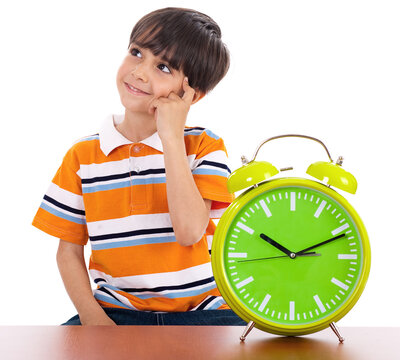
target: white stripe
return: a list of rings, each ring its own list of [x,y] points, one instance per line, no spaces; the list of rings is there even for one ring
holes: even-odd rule
[[[290,211],[295,211],[296,209],[296,194],[295,192],[291,192],[290,195]]]
[[[128,288],[132,287],[141,288],[153,288],[163,286],[168,286],[181,285],[211,277],[212,275],[211,262],[174,272],[170,272],[150,274],[119,277],[113,277],[103,272],[93,269],[89,270],[90,274],[93,279],[98,278],[103,278],[111,285],[118,288]]]
[[[289,306],[290,304],[289,320],[295,320],[295,303],[294,301],[290,301]]]
[[[355,254],[356,255],[350,254],[338,254],[338,259],[357,259],[357,255]]]
[[[47,201],[48,200],[43,199],[43,203],[55,210],[60,212],[69,216],[72,216],[79,219],[85,219],[85,216],[83,215],[77,214],[73,212],[71,212],[67,210],[65,210]]]
[[[171,237],[169,238],[174,238],[176,234],[169,232],[168,233],[146,234],[129,236],[129,237],[124,236],[119,238],[115,238],[103,240],[97,240],[91,245],[95,247],[95,250],[99,250],[98,247],[99,245],[111,243],[115,244],[122,243],[126,241],[134,241],[133,243],[128,245],[122,245],[125,246],[133,246],[135,245],[135,241],[140,242],[142,240],[147,239],[151,239],[155,237],[160,238],[158,237],[166,238]],[[165,240],[166,243],[169,240],[172,242],[172,239],[166,239]]]
[[[348,290],[349,286],[348,286],[342,282],[337,279],[333,277],[331,280],[332,283],[336,285],[345,290]]]
[[[213,236],[214,235],[210,235],[206,236],[208,247],[209,251],[210,250],[212,246]]]
[[[210,153],[202,157],[197,159],[193,159],[193,160],[190,164],[191,169],[193,170],[198,167],[199,163],[204,160],[212,161],[224,164],[227,164],[227,157],[226,153],[222,150],[218,150]],[[221,171],[223,170],[221,167]]]
[[[151,169],[165,168],[164,158],[164,154],[158,154],[156,155],[151,155],[139,157],[132,157],[131,160],[128,158],[121,160],[115,161],[111,161],[103,163],[98,164],[94,163],[85,165],[81,163],[79,173],[81,178],[88,179],[92,178],[112,175],[125,173],[133,169],[138,166],[141,170],[141,171]]]
[[[254,230],[240,222],[239,221],[236,225],[243,230],[247,232],[252,235],[254,232]]]
[[[261,312],[262,312],[269,301],[271,297],[271,295],[270,294],[266,294],[266,295],[263,300],[259,308],[257,309]]]
[[[119,301],[128,307],[134,310],[139,310],[133,306],[125,296],[121,295],[113,290],[108,288],[106,289],[113,294]],[[96,294],[96,293],[100,295],[109,298],[112,302],[112,300],[115,301],[115,299],[113,297],[106,293],[102,291],[96,290],[94,290],[94,294]]]
[[[347,223],[343,225],[336,229],[332,231],[331,230],[332,235],[336,235],[346,229],[349,228],[349,224]]]
[[[227,207],[219,209],[211,210],[210,211],[210,218],[213,219],[220,219],[227,208],[228,206]],[[229,205],[228,203],[227,205]]]
[[[228,257],[231,258],[247,258],[247,253],[228,253]]]
[[[82,188],[86,190],[87,189],[93,188],[98,186],[102,186],[127,182],[127,183],[126,187],[130,187],[129,182],[142,181],[146,180],[147,179],[156,179],[163,178],[165,179],[165,173],[161,173],[159,174],[153,174],[141,175],[131,174],[131,177],[127,176],[123,178],[104,181],[100,180],[102,181],[95,182],[88,184],[82,184]],[[141,171],[144,169],[136,169],[132,166],[131,171]],[[164,181],[161,182],[165,182],[165,180]]]
[[[314,217],[319,218],[320,215],[327,203],[325,200],[323,200],[317,210],[314,215]]]
[[[169,213],[159,213],[157,214],[145,214],[133,215],[122,218],[98,221],[94,221],[87,224],[90,236],[94,236],[108,234],[124,232],[130,231],[138,229],[154,229],[156,224],[156,228],[172,227],[172,225]]]
[[[264,200],[262,200],[259,202],[265,213],[267,217],[271,217],[272,216],[271,212],[266,204]]]
[[[239,289],[248,284],[252,282],[253,280],[254,282],[254,278],[251,276],[246,279],[236,284],[237,289]]]
[[[219,296],[217,297],[204,307],[204,310],[206,310],[212,307],[213,307],[214,304],[221,301],[222,300],[223,300],[225,304],[225,302],[222,297],[223,296]],[[200,303],[199,305],[201,305]]]
[[[63,189],[57,185],[53,183],[51,183],[46,193],[48,196],[63,204],[78,210],[85,210],[83,201],[83,197],[80,195],[75,194],[69,191]],[[75,214],[75,216],[79,216],[77,215]]]
[[[324,313],[326,312],[326,309],[323,304],[318,295],[316,295],[313,297],[317,305],[323,314]]]

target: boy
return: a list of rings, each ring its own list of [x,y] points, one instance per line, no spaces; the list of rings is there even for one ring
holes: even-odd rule
[[[211,240],[215,227],[210,218],[218,218],[233,199],[226,189],[226,180],[230,171],[226,164],[226,151],[222,140],[210,131],[199,127],[189,128],[184,126],[190,106],[199,100],[223,78],[229,68],[229,53],[222,41],[219,27],[210,17],[189,9],[167,8],[155,11],[143,17],[132,30],[128,53],[117,73],[117,87],[126,113],[122,116],[111,116],[98,134],[80,140],[67,153],[33,221],[33,225],[50,234],[60,238],[57,261],[65,287],[79,314],[64,324],[71,325],[158,324],[241,325],[245,324],[226,305],[217,289],[212,274],[207,240]],[[83,254],[83,247],[89,238],[92,250],[88,271],[98,288],[92,292]]]

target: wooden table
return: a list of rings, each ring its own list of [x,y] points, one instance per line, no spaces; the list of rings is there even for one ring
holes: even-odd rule
[[[108,326],[0,326],[0,356],[2,360],[16,359],[37,360],[80,359],[84,360],[115,359],[172,359],[176,360],[209,359],[263,359],[286,360],[299,359],[316,360],[320,359],[327,360],[332,359],[339,360],[400,359],[400,352],[397,348],[397,343],[400,339],[400,328],[358,327],[340,328],[346,342],[339,344],[337,338],[330,329],[302,337],[284,337],[268,334],[255,329],[249,334],[245,342],[240,342],[239,338],[243,330],[243,327],[223,326],[123,326],[116,327]]]

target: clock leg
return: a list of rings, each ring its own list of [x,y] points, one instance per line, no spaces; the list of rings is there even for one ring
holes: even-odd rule
[[[243,333],[240,338],[241,341],[244,341],[247,336],[251,330],[252,330],[255,325],[256,324],[252,321],[250,321],[247,325]]]
[[[340,333],[339,330],[334,322],[333,322],[329,324],[330,327],[335,334],[338,338],[340,343],[343,343],[344,341],[344,339]]]

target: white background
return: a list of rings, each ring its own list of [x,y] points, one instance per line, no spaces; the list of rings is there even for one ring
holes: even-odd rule
[[[148,12],[167,5],[195,8],[213,17],[221,27],[224,41],[231,51],[231,69],[214,91],[190,109],[188,126],[206,126],[224,139],[229,153],[231,170],[240,167],[240,155],[253,156],[256,147],[262,140],[278,134],[297,133],[314,136],[324,141],[335,160],[340,154],[346,158],[343,167],[358,178],[359,187],[356,195],[345,195],[360,214],[369,232],[372,251],[371,274],[364,293],[355,307],[339,324],[350,326],[383,326],[400,325],[399,302],[399,208],[400,198],[398,188],[399,172],[396,124],[399,120],[400,70],[400,6],[398,1],[231,1],[70,1],[14,1],[0,4],[1,64],[0,68],[1,122],[0,141],[2,161],[1,182],[0,325],[57,325],[76,313],[64,289],[55,260],[58,241],[30,225],[45,192],[65,153],[75,140],[97,132],[106,115],[123,111],[115,84],[116,71],[126,52],[131,29],[138,19]],[[311,162],[328,159],[322,148],[314,142],[290,139],[265,145],[258,157],[281,167],[294,165],[301,176]]]

